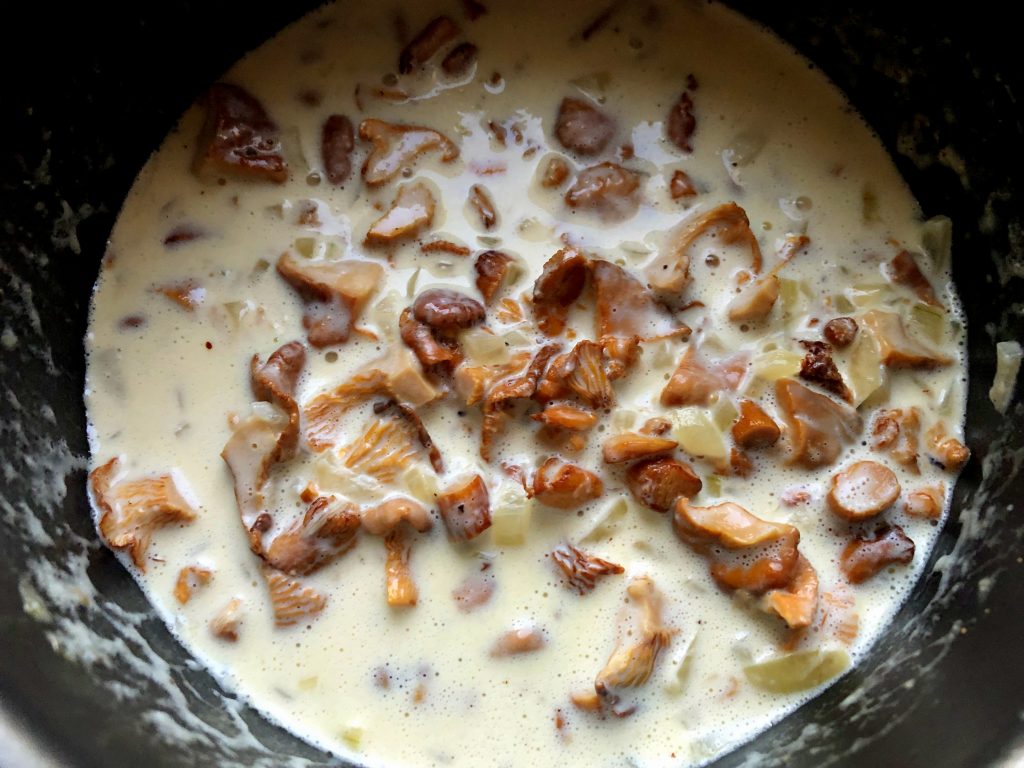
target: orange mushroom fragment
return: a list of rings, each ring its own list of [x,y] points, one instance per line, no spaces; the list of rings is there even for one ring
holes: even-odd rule
[[[193,565],[180,569],[174,588],[173,593],[178,602],[183,605],[188,603],[196,589],[209,583],[213,576],[213,570]]]
[[[614,464],[643,459],[659,457],[672,452],[678,445],[677,441],[667,438],[630,432],[626,432],[607,438],[602,447],[602,455],[605,463]]]
[[[912,562],[915,552],[915,545],[900,526],[886,526],[876,531],[873,536],[866,538],[858,537],[845,546],[840,557],[840,568],[848,580],[854,584],[859,584],[869,579],[886,567],[893,564],[906,564]]]
[[[932,285],[920,270],[914,257],[911,253],[902,249],[891,261],[889,265],[890,275],[894,283],[905,286],[914,292],[920,300],[931,306],[944,309],[943,305],[939,300]]]
[[[738,446],[749,449],[754,448],[767,447],[775,444],[781,435],[781,431],[778,425],[759,405],[748,399],[742,399],[739,404],[739,414],[731,429],[732,436]]]
[[[794,380],[782,378],[776,382],[776,399],[787,426],[787,437],[790,449],[789,464],[799,464],[810,469],[834,463],[846,445],[854,441],[862,430],[862,420],[855,410],[824,395],[812,391]]]
[[[590,211],[606,221],[619,221],[629,218],[637,212],[640,201],[639,191],[641,178],[639,174],[615,163],[605,162],[581,170],[564,196],[565,204],[572,208]]]
[[[691,330],[687,325],[676,319],[664,305],[660,304],[642,283],[621,267],[603,260],[592,260],[590,265],[596,300],[597,335],[602,340],[612,337],[649,341],[665,338],[689,338]]]
[[[554,549],[551,553],[551,558],[564,575],[566,585],[582,596],[594,589],[598,578],[605,576],[622,574],[625,570],[622,566],[592,555],[581,550],[571,544],[565,543]]]
[[[689,346],[662,392],[660,398],[661,405],[668,407],[696,405],[708,405],[717,394],[723,391],[736,389],[742,381],[748,367],[748,357],[744,354],[739,354],[719,363],[711,363],[701,360],[693,346]]]
[[[589,431],[597,422],[597,416],[592,410],[564,404],[548,405],[542,412],[534,414],[531,418],[547,426],[577,432]]]
[[[326,598],[315,590],[271,568],[263,567],[262,572],[268,587],[276,626],[280,628],[291,626],[305,620],[314,618],[326,607]]]
[[[970,450],[960,441],[952,437],[948,437],[944,426],[941,422],[935,424],[926,434],[929,455],[947,471],[952,472],[958,472],[970,458]]]
[[[936,485],[921,487],[907,494],[903,509],[909,516],[933,520],[937,520],[941,517],[945,496],[945,483],[940,483]]]
[[[580,99],[567,97],[561,101],[555,123],[555,134],[561,144],[567,149],[581,156],[593,156],[603,151],[615,133],[615,122],[591,103]]]
[[[535,282],[533,293],[533,308],[540,330],[548,336],[557,336],[563,332],[566,322],[569,308],[579,297],[582,292],[587,274],[587,261],[577,250],[566,248],[557,252],[545,263],[541,274]]]
[[[627,473],[627,484],[633,496],[640,503],[659,512],[668,512],[679,498],[692,498],[702,490],[702,481],[689,464],[672,458],[656,458],[638,462],[630,467]]]
[[[491,648],[490,655],[494,657],[503,657],[535,652],[540,650],[547,644],[544,635],[538,628],[531,626],[523,626],[509,630],[501,635]]]
[[[356,535],[360,526],[360,517],[354,504],[331,497],[320,496],[313,500],[302,517],[272,539],[269,545],[263,547],[263,558],[274,569],[290,575],[307,575],[330,563],[351,549],[356,544]]]
[[[906,333],[902,320],[898,314],[876,310],[871,310],[862,317],[861,322],[872,335],[878,346],[882,363],[891,368],[931,368],[949,365],[954,361],[950,358],[909,337]]]
[[[492,525],[488,488],[479,475],[475,475],[461,484],[451,486],[439,495],[437,501],[441,517],[445,525],[449,540],[456,542],[462,542],[474,539]]]
[[[800,554],[790,585],[783,589],[773,589],[764,594],[760,602],[761,608],[782,618],[790,629],[801,629],[811,625],[817,607],[819,582],[816,571],[804,556]]]
[[[669,645],[674,632],[665,625],[662,616],[662,597],[649,577],[644,576],[633,580],[627,588],[627,596],[640,607],[639,638],[630,644],[619,644],[595,679],[594,688],[601,699],[609,703],[614,703],[624,689],[641,687],[649,680],[659,656]]]
[[[434,150],[441,152],[441,161],[447,163],[458,158],[459,152],[455,144],[438,131],[423,126],[390,124],[377,119],[366,119],[360,124],[359,131],[360,138],[371,142],[372,148],[363,165],[362,174],[366,183],[371,186],[378,186],[392,179],[422,154]]]
[[[401,186],[388,211],[371,225],[365,236],[365,245],[370,246],[385,246],[400,240],[411,238],[432,224],[436,206],[436,202],[432,192],[425,184],[417,182]]]
[[[899,497],[901,490],[897,477],[888,467],[873,461],[858,461],[832,476],[830,489],[826,498],[830,510],[839,517],[852,522],[859,522],[872,518],[891,506]]]
[[[196,173],[201,179],[212,180],[225,176],[282,183],[288,179],[288,166],[282,152],[279,129],[255,97],[240,86],[224,83],[216,83],[209,88],[203,99],[206,110],[206,119],[198,141],[198,149],[194,167]]]
[[[113,549],[128,551],[134,564],[143,572],[146,568],[145,555],[156,529],[178,523],[189,523],[195,519],[196,512],[180,493],[172,476],[164,475],[133,480],[114,481],[119,469],[120,460],[116,457],[90,472],[90,486],[96,506],[102,511],[98,527],[107,545]]]
[[[533,495],[536,500],[544,505],[561,509],[575,509],[601,496],[604,490],[604,485],[600,477],[589,471],[556,457],[548,457],[536,472],[533,483]]]

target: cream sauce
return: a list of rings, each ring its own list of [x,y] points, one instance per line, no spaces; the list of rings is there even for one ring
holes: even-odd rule
[[[455,82],[428,72],[396,81],[416,97],[398,105],[372,96],[398,59],[391,12],[329,6],[289,28],[224,75],[256,96],[283,131],[291,175],[285,184],[201,182],[191,170],[203,113],[193,108],[143,170],[118,220],[93,304],[87,396],[95,466],[119,455],[126,477],[173,473],[199,513],[194,523],[157,530],[137,577],[174,632],[224,680],[277,721],[317,744],[368,764],[621,764],[662,765],[699,762],[751,737],[819,690],[778,693],[759,688],[744,668],[779,656],[788,634],[781,622],[733,599],[714,584],[705,561],[675,537],[666,517],[634,502],[621,471],[602,464],[599,447],[607,436],[667,415],[683,445],[728,443],[729,407],[665,409],[657,397],[688,345],[714,358],[745,349],[755,361],[739,392],[777,414],[769,381],[804,355],[794,340],[820,338],[809,320],[892,308],[956,362],[934,371],[885,370],[856,344],[834,357],[866,420],[864,435],[833,465],[813,472],[784,465],[780,448],[751,453],[757,471],[749,478],[715,476],[712,461],[693,461],[705,484],[695,504],[735,501],[764,519],[795,524],[822,587],[860,627],[849,644],[827,622],[795,646],[846,651],[855,662],[885,626],[918,574],[938,528],[895,507],[884,518],[902,526],[918,546],[914,561],[857,586],[846,585],[837,563],[851,528],[827,511],[825,497],[832,472],[857,459],[877,459],[895,470],[905,492],[954,479],[921,456],[919,477],[867,446],[875,408],[919,406],[924,433],[937,420],[961,437],[965,367],[956,298],[939,254],[928,254],[917,207],[883,150],[834,88],[779,42],[719,6],[664,7],[655,21],[639,10],[623,9],[585,43],[578,36],[594,12],[585,3],[501,5],[472,23],[450,11],[480,51],[475,69]],[[319,158],[320,125],[330,113],[429,126],[457,142],[461,157],[449,165],[421,157],[408,175],[427,184],[440,204],[422,242],[439,239],[515,253],[525,266],[510,295],[528,293],[545,260],[569,241],[638,275],[683,221],[730,199],[744,206],[771,270],[786,234],[806,233],[811,245],[779,270],[783,294],[766,327],[745,331],[725,317],[738,271],[751,265],[749,251],[702,238],[693,249],[693,282],[685,297],[705,303],[680,315],[695,330],[691,339],[645,343],[640,365],[616,384],[618,406],[600,419],[583,452],[566,458],[605,477],[605,494],[576,514],[529,502],[499,467],[504,459],[534,466],[551,451],[537,445],[533,421],[516,421],[499,440],[492,463],[479,459],[479,413],[452,398],[419,410],[447,463],[437,480],[424,456],[395,486],[432,503],[434,489],[475,471],[488,480],[495,518],[510,517],[468,544],[451,545],[439,525],[413,541],[412,566],[421,596],[415,608],[393,609],[384,602],[383,542],[364,534],[353,551],[301,582],[327,597],[326,609],[306,626],[275,628],[263,580],[241,525],[229,475],[218,454],[231,435],[228,414],[245,414],[250,400],[249,359],[304,336],[301,301],[272,268],[282,252],[385,261],[361,241],[407,177],[370,190],[357,177],[367,146],[357,141],[353,178],[342,188],[327,185]],[[614,147],[629,141],[636,156],[622,164],[643,174],[638,213],[613,224],[563,206],[561,194],[537,183],[550,155],[566,154],[552,132],[562,97],[590,98],[619,125],[608,152],[575,168],[614,157]],[[361,323],[381,337],[376,344],[356,334],[342,346],[311,352],[298,392],[300,404],[338,385],[397,344],[397,314],[427,287],[455,287],[475,296],[473,258],[421,252],[415,240],[391,254],[386,284],[371,300]],[[615,648],[629,579],[649,575],[664,598],[665,623],[676,631],[631,717],[602,719],[573,707],[569,694],[587,688]],[[275,474],[272,508],[301,514],[297,493],[309,479],[362,505],[381,499],[390,490],[340,472],[335,461],[306,455]],[[627,569],[583,597],[566,589],[545,555],[566,539]],[[884,267],[900,247],[914,251],[950,313],[937,323],[911,292],[888,281]],[[694,152],[682,153],[664,139],[663,119],[691,72],[696,75]],[[461,613],[450,594],[487,560],[497,589],[475,613]],[[537,653],[494,659],[489,649],[509,627],[541,627],[547,644]],[[179,570],[189,564],[211,569],[214,578],[183,607],[171,596]],[[243,605],[238,641],[227,643],[211,634],[208,623],[234,597]],[[466,200],[473,184],[484,185],[499,210],[498,226],[484,234]],[[202,285],[202,302],[190,313],[152,289],[190,278]],[[487,322],[512,347],[533,348],[533,328],[503,326],[489,309]],[[682,167],[701,191],[683,205],[667,194],[672,172]],[[593,297],[586,294],[569,319],[580,338],[593,338]],[[524,140],[500,147],[485,126],[488,120],[517,124]],[[462,338],[469,357],[503,356],[472,330]],[[169,249],[163,239],[184,224],[203,235]],[[360,411],[346,424],[341,444],[357,437],[369,415]],[[496,534],[529,520],[522,544],[504,543]],[[808,491],[809,501],[792,507],[780,501],[788,488]],[[408,22],[416,30],[431,17],[417,8]],[[296,223],[314,203],[319,224]],[[320,93],[317,107],[299,97]]]

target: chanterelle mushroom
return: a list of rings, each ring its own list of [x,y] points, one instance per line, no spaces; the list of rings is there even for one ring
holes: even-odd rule
[[[90,473],[90,485],[95,502],[102,512],[99,523],[100,532],[110,548],[128,551],[135,565],[142,571],[146,568],[145,555],[154,532],[158,528],[177,523],[188,523],[195,519],[196,512],[180,493],[170,474],[133,480],[115,480],[119,467],[119,459],[115,457]]]
[[[288,179],[288,166],[281,151],[280,132],[257,99],[240,86],[224,83],[215,83],[207,92],[204,98],[206,109],[206,120],[199,139],[195,167],[197,175],[208,180],[228,176],[282,183]]]
[[[409,166],[419,155],[432,150],[440,151],[442,162],[450,162],[458,158],[459,152],[455,144],[438,131],[421,126],[390,124],[377,119],[366,119],[359,126],[360,139],[372,142],[372,148],[363,166],[362,175],[368,186],[378,186],[392,179],[405,167]]]
[[[410,567],[411,545],[408,528],[421,532],[429,530],[433,522],[426,509],[416,501],[405,497],[392,497],[379,504],[364,511],[362,518],[363,527],[371,534],[384,537],[386,550],[385,579],[387,601],[390,606],[414,606],[418,599],[418,592]]]
[[[662,616],[662,598],[650,577],[644,576],[633,580],[627,588],[627,596],[640,607],[639,638],[633,643],[619,644],[595,679],[595,689],[598,695],[610,703],[614,703],[623,689],[640,687],[648,681],[660,654],[669,644],[675,631],[665,626]]]
[[[303,325],[307,330],[309,342],[317,348],[346,342],[356,322],[370,297],[377,291],[383,279],[384,269],[377,263],[349,259],[322,261],[314,261],[297,257],[288,250],[278,259],[277,272],[298,292],[304,303]]]

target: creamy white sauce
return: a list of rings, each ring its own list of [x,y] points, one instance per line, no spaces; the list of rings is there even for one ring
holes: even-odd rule
[[[344,256],[381,260],[360,245],[365,231],[405,178],[369,192],[355,176],[343,189],[306,182],[319,168],[320,124],[331,112],[430,126],[457,141],[462,156],[451,166],[421,158],[410,175],[430,183],[440,204],[427,240],[439,238],[516,253],[528,266],[512,295],[526,291],[565,233],[585,251],[638,272],[685,217],[733,199],[745,208],[771,268],[785,233],[807,233],[812,244],[779,274],[808,290],[787,321],[776,307],[769,342],[797,350],[793,338],[818,338],[805,319],[913,306],[912,293],[889,285],[880,268],[900,246],[923,252],[918,209],[881,147],[831,86],[775,40],[718,6],[665,8],[654,26],[627,9],[584,44],[577,36],[593,12],[580,4],[520,3],[459,24],[481,51],[474,75],[464,83],[416,84],[427,97],[396,105],[365,95],[362,114],[352,98],[357,82],[372,92],[397,59],[390,12],[328,7],[287,30],[224,76],[253,93],[283,130],[292,176],[285,185],[200,183],[190,172],[202,115],[193,108],[143,171],[118,221],[93,305],[88,392],[94,464],[119,454],[128,477],[173,472],[200,512],[195,523],[156,532],[140,582],[174,632],[220,676],[270,716],[311,741],[369,764],[622,764],[662,765],[701,761],[751,737],[816,692],[765,693],[746,681],[743,666],[778,655],[785,632],[779,620],[741,606],[712,582],[705,561],[674,537],[666,517],[634,503],[619,471],[606,471],[599,457],[603,438],[665,412],[657,397],[687,343],[646,344],[641,365],[615,387],[621,412],[605,416],[574,463],[604,473],[607,492],[579,515],[534,505],[524,545],[498,545],[488,533],[466,546],[449,545],[440,527],[414,541],[413,568],[421,594],[417,607],[396,611],[383,601],[383,544],[369,535],[338,561],[301,581],[327,596],[327,608],[306,627],[275,629],[257,559],[250,553],[220,451],[232,433],[226,416],[248,410],[248,360],[303,336],[301,302],[271,267],[301,237]],[[885,571],[861,586],[841,586],[837,560],[849,530],[826,510],[824,496],[831,472],[859,457],[884,461],[895,469],[905,490],[953,478],[921,459],[922,475],[913,477],[858,443],[833,466],[814,473],[783,466],[779,449],[755,454],[756,474],[713,481],[708,463],[694,462],[706,485],[696,502],[736,501],[760,517],[798,525],[802,552],[818,571],[822,592],[854,598],[860,631],[848,650],[856,660],[885,626],[925,561],[937,528],[893,508],[885,518],[904,527],[918,547],[912,566]],[[562,151],[551,133],[558,102],[566,95],[598,97],[636,153],[625,165],[646,173],[639,213],[612,226],[564,208],[560,193],[542,189],[535,180],[549,154]],[[677,630],[631,718],[602,720],[573,708],[568,695],[589,685],[615,647],[627,582],[649,574],[664,597],[667,624]],[[301,403],[349,378],[397,340],[396,314],[426,287],[455,286],[473,295],[471,258],[421,253],[415,243],[397,249],[387,284],[372,301],[363,322],[382,336],[379,345],[355,336],[343,347],[312,353],[298,395]],[[762,351],[763,333],[741,331],[723,316],[736,270],[750,265],[746,251],[704,240],[694,250],[694,283],[687,295],[708,305],[682,315],[705,352]],[[491,465],[478,459],[479,417],[448,400],[421,412],[448,465],[440,486],[472,470],[487,477],[496,509],[515,489],[497,467],[502,458],[544,456],[526,423],[508,430]],[[958,362],[935,372],[890,371],[885,404],[922,407],[925,428],[940,418],[959,437],[964,387],[960,327],[949,324],[938,342]],[[544,555],[567,538],[627,568],[583,598],[565,589]],[[691,71],[698,77],[694,154],[683,154],[664,141],[661,122]],[[479,567],[481,553],[490,557],[497,589],[491,602],[472,614],[459,613],[450,592]],[[488,652],[497,637],[519,621],[543,628],[548,645],[536,654],[493,660]],[[486,185],[500,212],[499,226],[482,241],[474,214],[462,205],[472,184]],[[151,289],[184,278],[199,280],[206,292],[203,304],[190,314]],[[210,567],[214,580],[182,608],[170,596],[180,567]],[[226,643],[209,633],[208,622],[234,596],[244,603],[238,643]],[[665,187],[675,168],[684,168],[701,189],[690,210],[669,198]],[[489,119],[520,121],[525,141],[501,149],[482,125]],[[282,511],[313,466],[290,467],[276,486]],[[162,239],[178,224],[194,225],[208,235],[168,250]],[[813,500],[803,507],[779,505],[781,489],[806,484]],[[335,491],[367,504],[385,491],[339,482]],[[306,199],[318,200],[319,227],[296,225],[297,211]],[[843,648],[842,642],[823,629],[804,640],[806,647]],[[590,304],[570,318],[581,337],[593,337]],[[930,274],[945,305],[957,309],[945,272]],[[769,389],[750,376],[748,393],[773,412]],[[297,96],[309,88],[322,92],[322,105],[310,109]],[[852,300],[849,311],[824,310],[823,300]],[[358,412],[345,432],[354,438],[366,417]],[[374,682],[382,665],[392,678],[386,691]],[[408,14],[414,30],[431,17],[420,10]],[[722,260],[713,272],[702,260],[712,249]],[[506,172],[481,176],[472,170],[496,164]],[[139,328],[120,327],[131,314],[146,318]],[[840,370],[851,380],[847,356],[836,354]],[[553,724],[559,709],[567,722],[561,734]],[[877,397],[861,409],[868,425]],[[534,338],[520,328],[512,343]]]

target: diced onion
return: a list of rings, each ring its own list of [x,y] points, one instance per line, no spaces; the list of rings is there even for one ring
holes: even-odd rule
[[[997,411],[1004,414],[1012,399],[1023,353],[1020,344],[1016,341],[1004,341],[996,344],[996,357],[997,365],[994,380],[989,392],[990,399]]]
[[[849,667],[850,659],[846,651],[841,649],[795,651],[744,667],[744,672],[749,682],[754,686],[773,693],[792,693],[816,687],[840,674]]]

